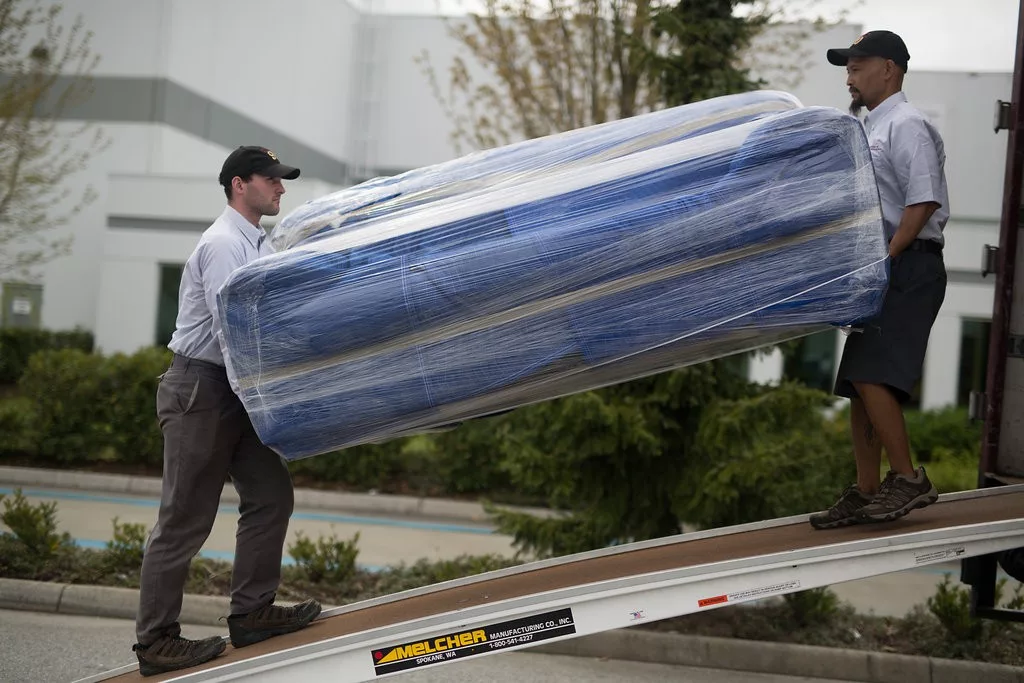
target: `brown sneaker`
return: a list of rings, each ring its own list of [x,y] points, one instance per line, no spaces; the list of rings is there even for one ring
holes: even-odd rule
[[[838,500],[832,507],[825,511],[813,514],[809,518],[810,524],[816,529],[827,529],[840,527],[858,523],[857,511],[872,502],[871,496],[864,494],[855,484],[846,488]]]
[[[916,477],[911,478],[890,471],[880,486],[879,491],[870,504],[857,511],[858,520],[866,522],[880,522],[891,521],[903,516],[915,509],[925,507],[937,501],[938,493],[927,476],[923,466],[917,469]]]
[[[190,640],[179,636],[164,635],[146,647],[136,643],[133,647],[139,662],[139,670],[142,676],[149,676],[199,665],[216,657],[226,649],[226,643],[222,637],[217,636],[199,640]]]
[[[314,620],[321,612],[321,605],[316,600],[310,599],[291,607],[282,607],[272,603],[244,615],[233,615],[228,618],[229,632],[233,647],[238,648],[253,644],[272,637],[300,630]]]

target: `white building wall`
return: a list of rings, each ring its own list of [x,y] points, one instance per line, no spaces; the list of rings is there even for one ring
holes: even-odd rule
[[[286,3],[269,0],[247,0],[243,5],[205,0],[159,0],[169,12],[169,45],[165,76],[215,101],[221,102],[330,155],[343,159],[347,153],[346,137],[350,108],[353,52],[361,15],[347,3],[334,0],[290,0]]]
[[[185,88],[239,112],[333,156],[345,156],[354,49],[362,15],[344,0],[290,0],[285,4],[268,0],[249,0],[242,5],[204,0],[92,0],[87,4],[68,6],[66,14],[81,13],[93,35],[92,46],[102,59],[94,75],[160,79],[168,79]]]
[[[449,160],[459,155],[451,139],[452,125],[431,87],[425,69],[428,64],[436,75],[438,85],[443,96],[448,93],[450,67],[456,56],[462,56],[475,83],[486,83],[490,79],[485,69],[469,57],[468,51],[448,35],[448,26],[464,23],[461,19],[417,16],[379,16],[374,20],[379,26],[376,71],[380,77],[379,93],[380,115],[375,129],[376,147],[374,154],[375,164],[382,169],[404,169],[420,167]],[[417,58],[425,58],[426,64],[417,63]],[[472,149],[462,149],[461,154],[470,153]]]

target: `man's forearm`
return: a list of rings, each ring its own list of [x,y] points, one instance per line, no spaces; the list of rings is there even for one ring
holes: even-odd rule
[[[899,256],[917,237],[935,210],[939,207],[939,203],[927,202],[905,207],[899,226],[890,244],[889,253],[891,257]]]

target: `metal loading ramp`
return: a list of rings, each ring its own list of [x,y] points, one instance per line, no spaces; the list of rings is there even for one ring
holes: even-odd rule
[[[636,543],[533,563],[327,610],[309,628],[237,650],[228,645],[226,652],[206,665],[158,676],[141,678],[134,664],[78,682],[234,681],[272,682],[327,681],[341,683],[368,681],[493,653],[504,652],[807,589],[981,555],[1024,546],[1024,484],[943,495],[935,505],[892,523],[854,526],[826,531],[812,530],[805,515]]]

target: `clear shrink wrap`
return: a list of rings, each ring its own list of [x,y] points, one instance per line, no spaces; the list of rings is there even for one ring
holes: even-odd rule
[[[303,205],[281,220],[272,239],[280,251],[249,264],[232,274],[218,295],[228,376],[264,442],[289,460],[391,439],[841,326],[855,325],[878,313],[888,282],[888,258],[870,153],[859,121],[833,108],[803,107],[786,93],[764,91],[716,99],[512,145],[343,190]]]

